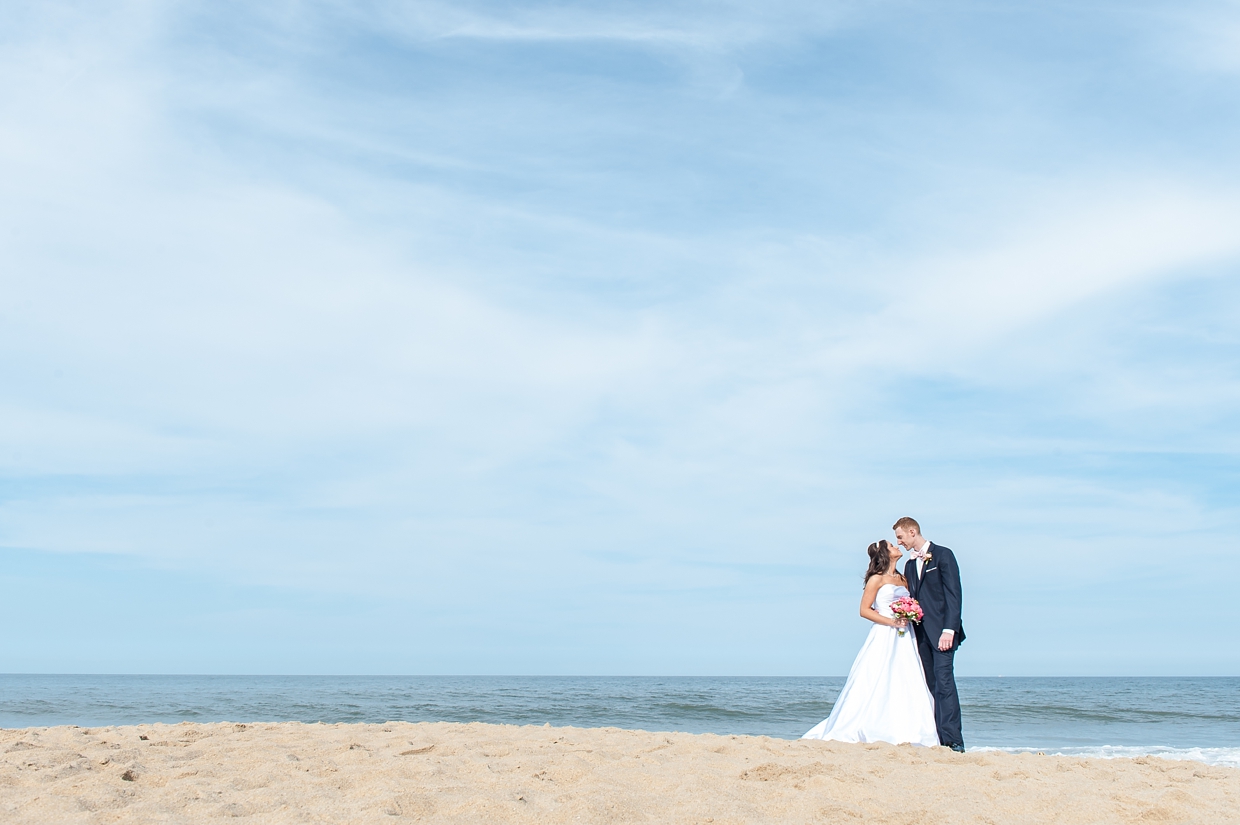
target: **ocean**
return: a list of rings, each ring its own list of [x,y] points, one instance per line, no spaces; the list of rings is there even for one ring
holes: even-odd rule
[[[89,727],[156,722],[265,721],[340,722],[435,721],[624,728],[796,738],[829,714],[844,678],[476,676],[284,676],[0,675],[0,728],[66,725]],[[1106,757],[1151,755],[1240,768],[1240,678],[960,678],[959,682],[966,739],[969,750],[1042,751],[1046,753]]]

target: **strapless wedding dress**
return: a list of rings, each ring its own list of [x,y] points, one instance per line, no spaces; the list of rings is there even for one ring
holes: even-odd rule
[[[912,743],[927,746],[939,746],[931,693],[927,686],[912,624],[902,638],[895,627],[874,624],[853,665],[829,717],[805,734],[802,738],[855,742]],[[873,606],[881,614],[889,618],[894,616],[890,606],[899,597],[910,595],[904,586],[887,584],[880,587]]]

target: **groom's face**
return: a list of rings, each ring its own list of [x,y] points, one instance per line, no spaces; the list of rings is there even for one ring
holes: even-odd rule
[[[895,537],[897,542],[907,550],[915,549],[917,545],[917,541],[919,537],[916,532],[908,528],[901,527],[895,530]]]

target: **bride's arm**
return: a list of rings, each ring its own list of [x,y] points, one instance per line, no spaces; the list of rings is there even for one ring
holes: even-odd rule
[[[860,607],[860,613],[861,617],[877,624],[895,627],[904,627],[908,621],[901,619],[895,619],[884,616],[872,607],[882,583],[880,575],[873,575],[867,580]]]

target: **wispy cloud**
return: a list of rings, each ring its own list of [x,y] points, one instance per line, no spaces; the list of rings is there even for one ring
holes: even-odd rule
[[[1163,280],[1190,277],[1215,264],[1240,262],[1240,191],[1194,189],[1173,183],[1140,186],[1137,181],[1099,183],[1074,191],[1087,181],[1073,181],[1036,203],[1016,225],[987,226],[986,240],[972,242],[966,254],[933,255],[907,263],[909,270],[892,274],[893,296],[882,310],[846,330],[844,341],[821,354],[825,364],[854,363],[857,368],[896,367],[915,372],[933,369],[1026,334],[1032,326],[1100,296],[1145,287]],[[868,335],[873,329],[906,329],[919,338],[919,345],[911,349],[905,337]]]
[[[778,2],[757,7],[744,3],[673,2],[669,3],[620,3],[581,7],[559,4],[457,4],[421,3],[416,5],[383,3],[366,6],[363,13],[379,22],[384,31],[397,31],[421,37],[528,42],[594,41],[664,48],[719,51],[824,34],[836,29],[859,10],[857,4]]]
[[[1230,0],[1218,2],[1191,3],[1157,10],[1150,16],[1160,31],[1156,41],[1162,53],[1178,64],[1202,71],[1229,74],[1240,70],[1240,4]]]
[[[1176,550],[1233,515],[1230,470],[1201,456],[1233,453],[1237,391],[1234,270],[1240,260],[1240,185],[1227,136],[1236,130],[1209,97],[1185,105],[1176,74],[1165,93],[1055,47],[1058,29],[1037,10],[1006,14],[801,5],[495,6],[297,4],[261,7],[137,3],[113,8],[29,5],[0,50],[0,177],[0,545],[33,557],[131,557],[133,587],[160,587],[189,573],[244,600],[259,592],[296,614],[312,592],[382,637],[394,623],[435,628],[438,641],[398,664],[356,659],[346,643],[296,666],[305,669],[487,670],[509,665],[495,648],[523,651],[528,670],[606,670],[598,640],[634,669],[675,669],[675,646],[700,639],[701,623],[786,640],[776,653],[712,652],[700,667],[717,672],[802,668],[798,651],[824,646],[828,671],[846,667],[852,643],[812,629],[854,616],[858,549],[909,511],[970,560],[972,609],[982,629],[1008,605],[1061,586],[1025,568],[1031,553],[1065,560],[1096,552],[1082,580],[1110,587],[1119,554],[1165,574],[1143,592],[1160,626],[1178,627]],[[37,666],[68,669],[84,655],[66,638]],[[1107,52],[1144,79],[1154,47]],[[245,639],[228,636],[203,668],[226,668]],[[1175,104],[1178,129],[1143,122],[1145,110]],[[529,627],[579,627],[552,645]],[[1049,649],[1029,652],[1032,669],[1056,660]],[[368,598],[388,622],[367,625]],[[975,668],[988,662],[983,629]]]

